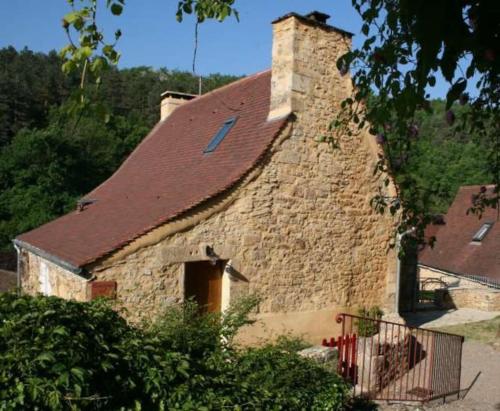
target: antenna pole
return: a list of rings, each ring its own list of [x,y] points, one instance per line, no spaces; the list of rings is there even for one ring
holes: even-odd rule
[[[196,21],[195,28],[194,49],[192,67],[193,75],[196,76],[196,64],[198,45],[198,36],[199,24],[199,20]],[[200,75],[198,79],[198,95],[202,95],[202,76]]]

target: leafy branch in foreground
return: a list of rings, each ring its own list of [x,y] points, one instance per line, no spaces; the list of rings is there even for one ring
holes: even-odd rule
[[[179,0],[176,16],[178,22],[182,22],[184,14],[194,14],[198,22],[203,22],[207,19],[214,19],[221,22],[233,14],[238,21],[239,19],[239,13],[233,6],[235,0]]]
[[[68,44],[60,50],[60,55],[63,60],[62,69],[65,74],[79,73],[80,81],[80,88],[75,94],[80,107],[87,107],[92,104],[92,99],[89,93],[93,90],[85,86],[90,81],[98,87],[101,82],[103,72],[109,68],[118,64],[120,58],[120,54],[116,47],[118,42],[122,35],[122,31],[117,29],[112,40],[106,39],[103,28],[99,24],[98,17],[102,11],[107,11],[115,16],[119,16],[124,12],[125,0],[106,0],[104,10],[99,0],[67,0],[72,12],[67,13],[62,20],[62,26],[68,39]],[[176,18],[181,23],[185,14],[194,14],[198,25],[209,18],[221,21],[232,15],[239,19],[238,11],[233,7],[234,0],[180,0],[177,7]]]
[[[99,28],[97,19],[98,13],[98,0],[80,0],[83,4],[79,9],[75,5],[78,0],[67,0],[73,10],[62,18],[62,26],[67,36],[69,43],[61,49],[60,55],[63,60],[62,70],[67,74],[77,71],[80,75],[80,89],[83,90],[88,79],[88,74],[91,74],[96,83],[101,82],[101,74],[108,66],[117,64],[121,55],[115,49],[117,43],[121,36],[121,30],[116,30],[114,34],[114,41],[110,42],[106,41],[103,31]],[[122,13],[125,0],[106,0],[106,7],[110,10],[112,14],[117,16]],[[73,38],[78,34],[78,39]]]
[[[500,164],[500,115],[498,103],[500,95],[499,60],[500,10],[499,2],[488,0],[469,1],[453,0],[430,3],[423,0],[400,1],[390,0],[352,0],[353,6],[363,19],[362,31],[366,38],[362,46],[343,55],[337,63],[340,73],[345,75],[351,69],[353,73],[354,95],[342,103],[343,110],[331,125],[336,131],[352,133],[351,124],[360,129],[368,128],[383,148],[375,173],[387,172],[391,175],[398,174],[398,193],[396,198],[387,198],[381,195],[374,199],[375,207],[382,212],[388,208],[393,213],[401,209],[402,221],[399,230],[403,232],[415,225],[419,238],[423,239],[423,228],[431,219],[422,203],[430,194],[414,178],[403,172],[413,146],[420,136],[418,114],[432,112],[429,92],[441,75],[448,83],[446,112],[442,120],[456,133],[474,135],[488,151],[488,171],[494,186],[485,196],[479,193],[471,207],[471,211],[480,213],[484,207],[499,207]],[[478,90],[470,94],[467,90]],[[465,110],[457,110],[462,105]]]

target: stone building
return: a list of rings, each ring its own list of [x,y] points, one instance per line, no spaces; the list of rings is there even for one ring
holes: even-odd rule
[[[80,201],[75,211],[17,238],[15,243],[19,250],[22,288],[29,293],[41,292],[84,301],[102,294],[115,295],[117,305],[126,307],[131,320],[158,315],[165,306],[191,296],[212,310],[223,310],[240,295],[256,292],[262,299],[257,315],[260,321],[248,334],[270,336],[285,330],[302,334],[314,341],[329,334],[335,326],[333,315],[339,311],[374,305],[393,308],[397,256],[392,248],[397,218],[376,213],[370,204],[385,176],[372,173],[380,152],[372,136],[365,131],[338,138],[338,149],[318,141],[340,109],[340,102],[353,93],[349,75],[341,76],[335,62],[351,45],[351,34],[327,24],[327,15],[315,12],[305,16],[292,13],[273,22],[272,68],[198,97],[166,92],[162,104],[162,119],[117,171],[114,175]],[[394,195],[394,186],[388,185],[386,195]]]
[[[500,227],[498,219],[498,210],[494,208],[486,208],[482,214],[481,218],[474,214],[467,214],[467,210],[472,206],[471,198],[484,190],[483,196],[493,195],[494,186],[461,186],[454,200],[442,221],[438,224],[429,226],[426,231],[427,237],[436,237],[436,242],[433,248],[427,247],[419,254],[418,271],[420,287],[429,290],[438,289],[438,303],[444,308],[472,308],[487,311],[500,311]]]

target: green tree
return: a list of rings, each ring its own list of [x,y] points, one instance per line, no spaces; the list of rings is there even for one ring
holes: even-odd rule
[[[70,106],[68,99],[79,85],[78,75],[65,76],[61,70],[62,60],[55,51],[44,54],[25,49],[18,51],[12,47],[0,49],[0,147],[9,143],[16,133],[24,128],[43,129],[49,125],[51,108],[60,106],[64,103],[69,112]],[[161,93],[167,90],[173,90],[190,93],[198,93],[198,79],[189,72],[163,68],[156,70],[149,67],[140,67],[119,70],[113,66],[104,72],[101,86],[87,85],[88,94],[95,102],[104,107],[107,114],[135,118],[151,127],[159,120],[159,107]],[[206,92],[235,80],[238,77],[212,73],[204,78],[202,92]]]
[[[10,143],[0,151],[0,244],[4,247],[8,247],[10,241],[15,235],[40,225],[74,208],[76,199],[92,189],[111,174],[149,130],[139,122],[131,121],[117,115],[108,123],[97,122],[90,116],[81,117],[75,127],[76,120],[68,121],[65,113],[61,114],[61,109],[53,111],[50,127],[42,130],[21,130]]]
[[[9,143],[15,134],[23,128],[42,128],[47,126],[48,115],[52,106],[59,105],[68,98],[71,89],[77,82],[75,76],[64,76],[60,69],[62,62],[54,50],[48,54],[35,53],[25,48],[19,52],[12,47],[0,49],[0,147]]]
[[[482,139],[474,135],[448,127],[443,120],[446,110],[444,101],[436,100],[431,102],[432,113],[419,113],[415,118],[415,123],[419,130],[418,138],[413,139],[412,144],[403,151],[387,151],[392,157],[389,161],[393,164],[396,180],[405,191],[408,186],[407,181],[411,182],[411,192],[401,192],[402,197],[409,198],[414,191],[420,194],[415,198],[419,208],[430,214],[445,213],[452,202],[460,185],[484,185],[494,181],[494,177],[491,173],[488,161],[489,148]],[[389,140],[389,145],[394,146],[396,142]],[[461,111],[468,108],[460,107]]]

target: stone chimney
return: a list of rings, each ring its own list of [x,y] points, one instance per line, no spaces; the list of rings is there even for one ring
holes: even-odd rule
[[[327,24],[329,15],[315,11],[304,16],[295,13],[291,13],[277,19],[273,23],[272,76],[270,113],[268,119],[273,119],[300,112],[307,102],[308,97],[318,92],[318,87],[328,75],[328,84],[334,84],[337,89],[332,92],[340,99],[349,92],[350,83],[349,76],[342,77],[336,66],[336,61],[339,57],[350,49],[352,33],[334,27]]]
[[[162,96],[161,105],[161,116],[160,121],[165,119],[179,106],[190,100],[194,99],[197,95],[190,94],[170,91],[165,91],[167,92],[162,93],[161,98]]]

